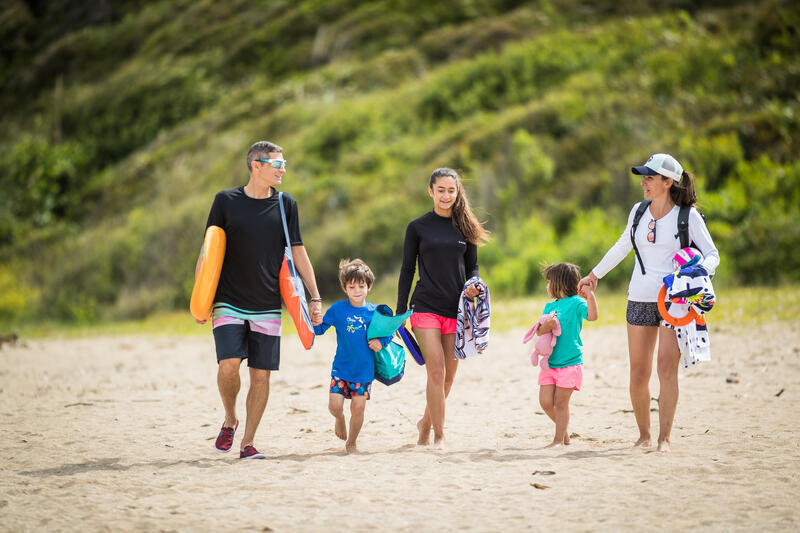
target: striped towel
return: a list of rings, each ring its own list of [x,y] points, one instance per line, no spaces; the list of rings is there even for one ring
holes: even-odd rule
[[[455,348],[454,357],[459,360],[482,353],[488,344],[488,337],[490,325],[490,297],[487,285],[478,277],[472,277],[465,284],[464,289],[475,284],[480,287],[481,291],[474,301],[466,297],[463,289],[459,300]]]

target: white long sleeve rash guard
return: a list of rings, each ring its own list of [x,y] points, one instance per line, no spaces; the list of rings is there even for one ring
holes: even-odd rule
[[[678,236],[678,215],[680,208],[676,205],[664,216],[656,221],[655,243],[648,242],[647,236],[650,231],[648,227],[651,220],[655,220],[649,206],[643,214],[636,229],[635,241],[646,271],[643,276],[638,260],[634,264],[628,291],[628,300],[639,302],[656,302],[659,291],[663,283],[663,278],[673,271],[673,258],[676,252],[680,250],[680,240]],[[703,265],[712,276],[720,262],[719,252],[714,244],[703,218],[697,210],[692,208],[689,217],[689,242],[693,242],[704,257]],[[630,236],[634,215],[639,205],[637,202],[630,211],[626,227],[615,244],[610,248],[600,262],[591,271],[599,278],[603,277],[623,260],[633,248]]]

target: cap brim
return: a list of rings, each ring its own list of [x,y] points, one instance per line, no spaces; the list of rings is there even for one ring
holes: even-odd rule
[[[655,175],[659,173],[644,165],[641,166],[636,166],[631,168],[631,173],[638,175]]]

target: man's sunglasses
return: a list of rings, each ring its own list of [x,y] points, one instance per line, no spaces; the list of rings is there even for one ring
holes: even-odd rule
[[[286,166],[287,162],[286,160],[280,159],[256,159],[256,161],[268,163],[274,168],[278,169],[283,168]]]

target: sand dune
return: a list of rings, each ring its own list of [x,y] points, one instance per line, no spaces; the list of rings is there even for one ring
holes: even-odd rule
[[[304,352],[295,337],[284,338],[282,370],[273,375],[270,400],[256,440],[267,461],[238,461],[236,451],[223,455],[211,449],[223,416],[215,383],[216,366],[211,338],[104,338],[34,341],[0,349],[0,425],[5,442],[0,453],[0,530],[15,531],[312,531],[326,528],[365,530],[605,530],[796,531],[800,525],[800,409],[800,325],[783,323],[746,330],[722,328],[712,332],[713,362],[683,372],[671,454],[630,448],[636,433],[627,393],[627,354],[624,327],[588,328],[584,333],[586,357],[584,390],[573,395],[571,430],[578,434],[567,449],[541,450],[552,438],[553,426],[537,405],[536,373],[520,343],[523,330],[492,335],[487,354],[462,363],[447,409],[448,451],[438,453],[416,447],[415,422],[424,408],[424,370],[410,362],[403,381],[388,388],[376,382],[359,444],[364,454],[346,457],[327,410],[327,385],[335,335],[321,337],[311,352]]]

